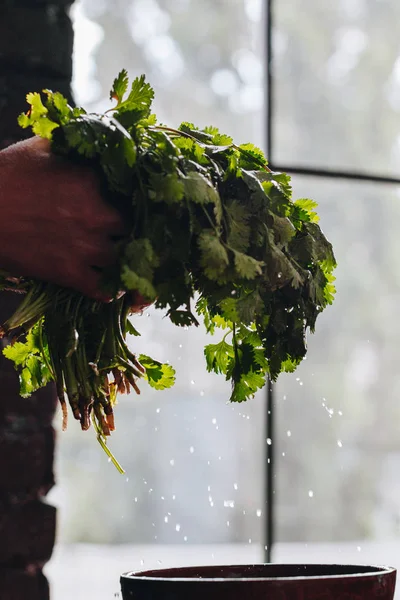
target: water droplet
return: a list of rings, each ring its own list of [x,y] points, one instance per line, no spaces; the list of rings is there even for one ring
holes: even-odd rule
[[[229,508],[234,508],[235,504],[234,500],[224,500],[224,507]]]
[[[342,448],[343,445],[341,440],[338,440],[337,443],[338,447],[341,448]]]
[[[268,445],[272,445],[272,439],[271,438],[267,438],[267,440],[266,440]]]
[[[361,552],[361,547],[359,546],[357,546],[357,551],[360,552]]]
[[[303,382],[301,380],[299,383],[300,386],[303,386]]]
[[[210,503],[213,501],[212,497],[210,494],[208,498]]]
[[[282,274],[280,271],[277,275],[278,279],[282,278]]]
[[[170,518],[166,515],[164,518],[164,522],[167,523],[168,523],[169,519]]]
[[[235,490],[238,490],[238,484],[236,483],[234,483],[233,486]]]
[[[200,392],[200,396],[203,397],[204,396],[204,392],[202,389]]]
[[[186,324],[183,328],[186,332],[189,328]]]
[[[343,412],[339,410],[338,413],[339,416],[343,416]]]
[[[111,463],[111,458],[108,458],[108,463]]]
[[[231,293],[232,296],[235,296],[237,292],[234,290],[232,290]]]
[[[287,431],[287,436],[290,437],[292,436],[290,435],[292,435],[290,430]]]
[[[157,560],[158,565],[159,564],[162,564],[162,561],[161,560]]]
[[[192,379],[190,382],[193,386],[195,384],[195,380]]]
[[[138,498],[136,496],[134,499],[135,504],[136,503],[138,502]]]
[[[252,544],[252,540],[253,539],[249,538],[248,543],[251,544]]]
[[[300,380],[299,376],[298,378],[297,376],[296,381],[299,382]]]
[[[222,457],[220,456],[219,455],[218,460],[222,460]]]
[[[154,430],[156,432],[158,432],[158,427],[155,427]]]
[[[283,400],[286,400],[287,398],[287,397],[285,394],[283,397]]]
[[[257,517],[261,517],[262,515],[262,511],[261,509],[257,509],[256,513]]]
[[[229,519],[226,523],[227,527],[231,526],[230,525],[230,523]]]
[[[126,482],[129,482],[129,477],[127,477],[126,480]]]
[[[181,528],[181,525],[180,524],[176,524],[175,528],[176,532],[179,532]]]
[[[158,408],[156,409],[156,413],[160,413],[160,410],[162,409]]]
[[[171,466],[174,466],[175,465],[175,461],[176,460],[172,459],[169,461]]]
[[[192,455],[194,452],[194,447],[192,446],[189,448],[189,451]]]
[[[172,500],[175,500],[176,499],[176,495],[174,495],[176,494],[172,495]]]
[[[164,502],[165,498],[164,496],[163,496],[161,496],[161,500],[163,500]]]
[[[178,344],[180,345],[177,347],[182,348],[182,344]]]
[[[140,561],[140,565],[143,566],[144,565],[144,561],[142,558]]]
[[[308,495],[311,499],[314,495],[314,492],[311,490],[308,491]]]
[[[184,538],[184,542],[187,542],[187,538],[188,540],[187,536],[184,536],[183,540]]]
[[[285,457],[285,452],[282,452],[282,456]]]
[[[215,418],[212,419],[212,424],[216,425],[215,424],[217,423],[217,419]]]

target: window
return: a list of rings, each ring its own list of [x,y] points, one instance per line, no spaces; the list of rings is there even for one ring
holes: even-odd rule
[[[76,34],[74,90],[77,102],[95,111],[106,107],[110,83],[120,68],[127,67],[131,76],[145,72],[156,90],[156,112],[162,121],[173,124],[183,120],[216,125],[242,143],[250,140],[268,150],[273,168],[292,172],[295,195],[316,198],[324,230],[334,246],[338,261],[336,302],[319,319],[316,335],[310,336],[308,358],[294,375],[282,376],[274,388],[273,473],[274,561],[393,563],[400,530],[400,408],[399,397],[400,281],[398,227],[400,212],[399,186],[400,57],[398,39],[400,4],[394,0],[343,0],[333,3],[304,0],[82,0],[73,7]],[[101,600],[117,594],[119,573],[134,568],[173,564],[263,561],[265,536],[266,390],[244,406],[226,406],[227,388],[220,378],[205,375],[202,347],[206,337],[201,331],[172,328],[154,310],[139,318],[143,336],[139,346],[177,366],[178,380],[175,389],[122,398],[116,412],[117,430],[109,444],[127,471],[123,478],[108,463],[90,432],[83,435],[74,424],[58,440],[58,483],[51,500],[60,506],[59,548],[49,570],[56,600],[94,596]],[[272,17],[271,85],[267,91],[272,107],[269,135],[265,136],[265,34],[269,9]]]
[[[399,52],[396,23],[399,11],[398,3],[389,1],[348,0],[323,6],[314,0],[271,2],[273,28],[270,96],[271,100],[270,156],[275,168],[295,173],[294,184],[297,196],[308,195],[318,200],[323,228],[334,246],[338,261],[336,302],[320,317],[315,336],[310,337],[308,357],[295,375],[282,377],[275,389],[276,429],[275,449],[277,545],[274,559],[314,561],[373,563],[396,561],[392,545],[399,538],[399,414],[398,325],[399,276],[397,253],[399,202]]]

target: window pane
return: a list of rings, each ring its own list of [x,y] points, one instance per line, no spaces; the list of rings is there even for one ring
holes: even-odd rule
[[[275,85],[274,158],[276,163],[332,169],[340,168],[393,176],[399,176],[400,140],[399,136],[400,116],[400,59],[398,39],[398,26],[400,15],[400,3],[393,0],[378,2],[374,0],[343,0],[323,4],[317,0],[274,0],[275,28],[273,39],[274,59],[273,68]]]
[[[295,375],[282,377],[277,386],[277,537],[280,542],[309,542],[311,547],[304,549],[305,556],[314,560],[326,559],[340,561],[338,549],[342,548],[344,561],[363,563],[374,557],[373,562],[396,562],[396,554],[390,558],[389,545],[379,558],[369,541],[392,542],[400,537],[399,487],[400,483],[400,387],[399,352],[400,322],[398,315],[400,300],[400,275],[398,226],[400,215],[399,190],[391,187],[326,182],[300,178],[295,180],[296,193],[317,199],[325,232],[333,244],[338,262],[336,301],[318,318],[316,334],[309,337],[309,354]],[[302,547],[285,548],[291,556]],[[329,550],[326,543],[336,542]],[[316,548],[312,543],[325,543]]]
[[[161,360],[169,360],[177,369],[177,383],[172,391],[156,392],[142,384],[142,395],[121,398],[115,412],[117,429],[110,442],[110,447],[125,468],[127,474],[122,477],[109,465],[92,432],[82,433],[76,423],[71,422],[67,433],[58,437],[58,484],[51,498],[61,506],[59,540],[66,542],[88,542],[112,544],[127,542],[142,544],[160,543],[179,544],[244,542],[256,545],[263,537],[263,394],[244,406],[228,406],[229,386],[222,378],[206,375],[203,345],[209,341],[201,330],[178,330],[154,310],[134,320],[143,337],[131,340],[132,350],[147,353]],[[76,32],[74,88],[77,102],[94,111],[109,106],[108,95],[111,81],[124,66],[132,77],[145,71],[156,92],[156,112],[162,121],[173,126],[186,119],[200,125],[214,124],[240,141],[254,141],[261,144],[263,136],[263,105],[261,0],[206,0],[200,3],[193,0],[141,0],[129,1],[85,0],[76,6],[74,14]]]

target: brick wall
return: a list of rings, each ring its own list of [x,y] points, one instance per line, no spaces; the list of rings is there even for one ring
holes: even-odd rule
[[[55,391],[52,385],[26,399],[20,398],[18,378],[10,361],[0,355],[0,600],[49,600],[49,587],[41,569],[51,556],[55,540],[56,522],[55,508],[46,503],[45,496],[54,484],[53,466],[55,437],[52,422],[56,405]],[[25,96],[27,92],[47,88],[56,89],[70,97],[70,83],[72,67],[72,27],[68,15],[69,0],[54,0],[50,3],[37,0],[6,0],[2,5],[0,24],[0,147],[4,147],[22,138],[26,133],[19,129],[16,120],[19,113],[26,109]],[[4,321],[17,306],[19,298],[12,294],[0,293],[0,322]]]

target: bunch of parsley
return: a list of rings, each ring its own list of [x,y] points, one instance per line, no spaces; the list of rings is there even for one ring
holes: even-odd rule
[[[332,301],[335,260],[332,248],[319,227],[315,201],[304,199],[293,201],[289,175],[270,171],[262,151],[251,144],[235,145],[230,137],[222,134],[214,127],[199,129],[190,123],[182,123],[177,130],[159,124],[151,109],[154,92],[143,76],[134,80],[129,90],[127,73],[124,69],[115,80],[109,97],[117,103],[104,114],[87,114],[82,108],[71,108],[62,94],[50,92],[28,94],[29,111],[19,117],[20,125],[51,141],[53,151],[73,161],[90,163],[100,174],[108,200],[121,211],[131,231],[120,247],[118,266],[104,274],[104,287],[116,297],[118,290],[139,292],[145,299],[164,311],[173,323],[180,326],[197,325],[201,317],[208,332],[223,329],[223,340],[205,347],[206,369],[223,374],[232,384],[231,401],[245,401],[264,385],[268,374],[274,381],[281,371],[293,371],[306,354],[306,329],[314,330],[317,315]],[[54,378],[64,410],[66,393],[74,415],[86,429],[92,417],[101,440],[113,429],[113,406],[117,391],[138,390],[137,382],[141,377],[160,390],[174,383],[174,370],[144,355],[133,356],[125,341],[127,333],[139,334],[129,321],[129,293],[105,306],[71,291],[41,282],[17,280],[14,286],[28,291],[19,309],[3,327],[5,333],[23,327],[27,340],[15,343],[4,351],[20,371],[21,393],[25,396]],[[3,286],[10,286],[10,279],[3,278]]]

